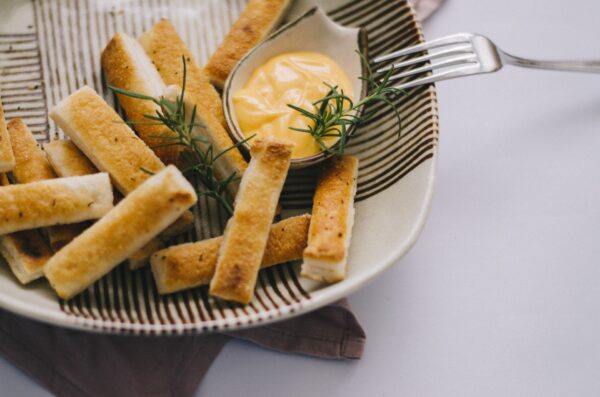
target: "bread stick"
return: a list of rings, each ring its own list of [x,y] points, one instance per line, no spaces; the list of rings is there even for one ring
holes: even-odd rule
[[[15,276],[22,284],[26,284],[43,276],[43,266],[52,255],[53,253],[38,229],[34,229],[3,235],[0,236],[0,255],[2,255]],[[0,174],[0,186],[6,186],[10,184],[6,174]]]
[[[50,112],[50,116],[75,144],[100,171],[109,173],[117,189],[126,195],[132,191],[150,177],[151,173],[155,173],[164,168],[164,164],[146,144],[139,138],[135,134],[111,107],[92,89],[86,86],[78,90],[55,106]]]
[[[74,144],[68,140],[56,140],[45,145],[44,147],[49,160],[58,175],[65,177],[72,176],[87,175],[98,171],[96,168]],[[150,242],[147,247],[144,247],[130,258],[130,268],[133,270],[145,265],[151,254],[164,247],[159,239]],[[190,229],[193,225],[193,214],[187,210],[180,218],[166,229],[162,234],[168,238],[182,233]],[[59,226],[52,229],[59,229],[55,234],[59,234],[63,229]],[[58,245],[57,241],[53,246]]]
[[[17,231],[62,224],[76,223],[91,219],[96,219],[101,217],[113,208],[113,195],[109,177],[105,172],[88,176],[52,179],[43,181],[0,187],[0,235]]]
[[[9,135],[7,130],[3,107],[0,101],[0,172],[4,173],[12,170],[15,164],[15,160],[12,152],[12,148]]]
[[[53,254],[53,252],[46,242],[38,229],[22,231],[0,236],[0,253],[4,258],[16,278],[23,284],[27,284],[39,278],[43,277],[43,267]]]
[[[56,174],[48,162],[46,157],[39,147],[35,138],[31,133],[26,125],[20,118],[9,120],[7,126],[15,159],[15,167],[11,173],[16,183],[27,183],[56,178]]]
[[[205,69],[213,84],[219,88],[223,88],[225,81],[233,69],[236,64],[247,52],[258,44],[264,39],[275,29],[283,16],[291,0],[249,0],[245,8],[230,30],[223,41],[210,59]]]
[[[215,271],[219,249],[222,241],[222,236],[198,242],[176,245],[154,253],[151,258],[152,270],[157,287],[161,294],[171,293],[209,283],[213,276]],[[261,266],[263,268],[299,259],[307,243],[307,238],[310,219],[310,215],[306,214],[283,220],[271,226],[270,231]]]
[[[177,221],[167,227],[160,235],[167,239],[175,237],[192,229],[194,225],[194,214],[190,211],[185,211],[182,215]]]
[[[163,249],[167,246],[158,236],[149,242],[129,257],[128,260],[129,270],[136,270],[141,268],[147,265],[152,255],[158,251]]]
[[[236,148],[231,148],[234,144],[228,134],[214,118],[206,112],[199,112],[197,107],[195,120],[197,124],[192,129],[192,137],[200,136],[208,138],[214,154],[223,153],[214,163],[214,173],[218,180],[225,180],[234,174],[238,180],[230,182],[227,187],[230,197],[235,198],[239,185],[239,178],[241,178],[247,167],[247,163],[242,156],[240,151]],[[194,97],[186,94],[184,100],[185,112],[189,115],[193,113],[197,102]],[[180,93],[180,89],[175,86],[169,86],[166,97],[174,101]],[[204,151],[207,151],[209,143],[200,140],[195,143]],[[190,166],[182,157],[180,164],[181,168],[186,168]]]
[[[166,86],[154,66],[137,40],[123,33],[116,33],[103,51],[101,57],[102,67],[108,83],[111,86],[156,98],[163,96],[166,90]],[[140,125],[133,126],[143,141],[155,151],[159,158],[166,163],[176,163],[182,148],[178,146],[163,147],[157,148],[156,146],[169,142],[160,138],[161,135],[174,136],[176,134],[167,130],[161,125]],[[145,115],[155,115],[159,107],[154,102],[129,97],[121,94],[117,94],[120,104],[124,110],[130,122],[149,122]]]
[[[258,273],[264,254],[271,226],[279,198],[290,164],[293,143],[271,139],[255,139],[251,147],[252,159],[242,179],[237,197],[235,201],[234,212],[227,224],[220,249],[215,274],[210,285],[210,295],[247,304],[252,298]]]
[[[318,281],[335,282],[343,280],[345,276],[348,251],[354,218],[354,199],[358,169],[358,159],[352,156],[343,156],[331,159],[323,171],[318,182],[314,198],[311,223],[309,232],[308,245],[303,254],[303,263],[301,269],[301,275]]]
[[[44,150],[51,166],[58,176],[63,177],[89,175],[99,172],[95,166],[91,162],[75,145],[71,140],[54,140],[44,145]]]
[[[225,128],[228,127],[225,119],[220,96],[210,81],[203,69],[199,67],[193,55],[168,19],[162,19],[139,37],[138,40],[155,66],[166,85],[182,86],[182,56],[186,61],[187,72],[186,81],[186,91],[188,95],[193,96],[199,108],[213,115],[216,120]]]
[[[15,167],[11,173],[16,183],[27,183],[56,178],[57,176],[44,153],[39,147],[35,138],[26,125],[21,119],[13,119],[8,124],[8,128],[15,160]],[[77,224],[59,225],[50,227],[46,229],[51,248],[56,251],[70,241],[89,225],[87,222]]]
[[[185,95],[186,113],[190,115],[196,106],[196,121],[203,126],[194,127],[194,133],[204,136],[210,140],[215,153],[221,153],[232,147],[234,144],[226,129],[226,123],[223,115],[222,104],[219,96],[202,69],[198,67],[197,63],[181,38],[168,20],[163,19],[141,36],[139,40],[148,55],[158,70],[165,83],[170,86],[167,95],[174,99],[180,94],[182,82],[182,55],[186,60],[186,80]],[[215,166],[216,176],[221,180],[225,179],[235,172],[238,177],[242,176],[247,164],[240,152],[236,147],[227,152],[216,161]],[[237,184],[232,183],[230,193],[234,198],[237,188]],[[175,93],[171,88],[176,87]]]
[[[190,184],[174,166],[170,166],[151,177],[137,189],[126,197],[111,211],[51,258],[44,268],[44,273],[59,296],[64,299],[69,299],[89,286],[146,244],[172,223],[186,210],[195,203],[197,199],[194,189]]]

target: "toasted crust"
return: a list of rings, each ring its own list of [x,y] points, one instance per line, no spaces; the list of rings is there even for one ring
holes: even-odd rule
[[[203,109],[212,114],[223,127],[227,126],[224,115],[220,96],[210,82],[208,76],[200,67],[182,39],[168,19],[162,19],[141,35],[138,40],[148,56],[156,67],[165,84],[182,86],[182,55],[186,60],[187,73],[186,80],[186,91],[189,96],[193,96],[198,107]]]
[[[187,209],[195,203],[197,199],[194,189],[174,166],[170,166],[149,179],[137,189],[125,198],[110,212],[56,254],[45,266],[44,273],[59,296],[64,299],[69,299],[93,283],[146,244],[180,216]]]
[[[294,143],[279,141],[272,139],[256,139],[251,148],[252,159],[241,182],[239,192],[236,198],[234,213],[228,222],[225,230],[214,277],[210,285],[210,295],[247,304],[252,298],[258,272],[264,253],[270,229],[282,188],[289,168]]]
[[[196,119],[204,128],[196,127],[194,132],[209,138],[216,153],[220,153],[233,146],[233,142],[226,129],[226,124],[219,95],[209,81],[207,76],[197,63],[181,38],[168,20],[164,19],[156,24],[139,38],[140,43],[158,70],[165,83],[169,85],[182,86],[182,55],[186,60],[186,110],[189,115],[196,106]],[[238,149],[232,149],[218,159],[216,163],[217,178],[224,179],[234,172],[240,177],[248,165]],[[236,191],[231,191],[233,197]],[[180,94],[178,89],[176,94]]]
[[[156,69],[137,40],[123,33],[117,33],[102,52],[101,61],[103,70],[110,85],[118,88],[157,98],[165,94],[166,87]],[[133,122],[149,122],[145,115],[155,115],[159,107],[150,101],[142,100],[118,94],[119,101],[129,120]],[[167,141],[157,136],[166,135],[175,136],[175,133],[167,132],[162,125],[135,125],[135,129],[143,141],[151,147],[155,147]],[[181,150],[179,146],[155,148],[155,153],[166,163],[176,163]]]
[[[9,172],[14,168],[15,162],[9,135],[7,129],[2,103],[0,101],[0,172]]]
[[[43,266],[52,255],[50,248],[38,230],[27,230],[19,232],[13,233],[0,236],[0,255],[2,255],[16,277],[21,283],[26,284],[34,280],[43,276]],[[0,186],[8,186],[10,183],[5,173],[0,175]]]
[[[251,49],[261,42],[277,25],[283,16],[291,0],[250,0],[241,14],[232,27],[228,34],[210,59],[205,69],[212,83],[221,89],[224,85],[225,81],[238,61]]]
[[[85,175],[97,172],[96,168],[72,142],[67,140],[56,140],[45,145],[45,150],[48,158],[57,173],[62,177],[72,176]],[[50,235],[51,244],[53,249],[57,250],[73,239],[75,235],[80,234],[90,224],[84,224],[80,225],[68,225],[74,230],[69,237],[68,227],[57,226],[52,229],[58,229],[54,235]],[[166,237],[172,237],[190,229],[193,225],[194,218],[192,212],[186,211],[181,217],[166,229],[163,233]],[[140,251],[130,258],[130,268],[135,269],[144,265],[152,253],[163,247],[156,248],[160,242],[152,240],[147,247],[143,247]]]
[[[47,229],[50,246],[54,252],[58,251],[73,240],[90,226],[92,224],[89,222],[79,222],[81,223],[76,223],[64,225],[57,225]]]
[[[113,196],[112,189],[108,175],[104,173],[87,176],[64,178],[6,186],[0,188],[0,235],[17,231],[62,224],[76,223],[87,220],[100,218],[113,207]]]
[[[99,172],[95,166],[85,156],[70,140],[55,140],[44,145],[44,149],[47,158],[55,173],[61,177],[81,176],[94,174]],[[63,247],[90,226],[90,222],[82,222],[82,223],[66,225],[57,225],[49,229],[48,236],[52,250],[56,252]]]
[[[353,219],[354,198],[358,168],[358,159],[352,156],[343,156],[330,160],[322,172],[315,193],[312,212],[312,219],[310,227],[308,245],[303,254],[304,262],[301,275],[321,281],[335,282],[343,278],[345,271],[345,264]],[[327,267],[332,267],[333,271],[328,271]]]
[[[51,257],[53,253],[38,230],[27,230],[0,236],[0,253],[5,259],[14,275],[22,284],[26,284],[43,276],[43,267]]]
[[[214,172],[219,180],[224,180],[230,177],[234,172],[237,178],[241,178],[248,165],[237,148],[231,148],[234,144],[227,132],[223,128],[208,112],[198,113],[198,108],[196,108],[196,120],[199,124],[194,127],[192,131],[192,136],[203,136],[210,140],[214,153],[220,153],[225,152],[225,154],[219,157],[214,164]],[[194,97],[186,94],[184,104],[187,114],[192,114],[197,103]],[[235,197],[239,186],[239,182],[232,182],[228,184],[228,191],[231,197]],[[204,151],[208,149],[207,143],[198,140],[197,143]],[[179,93],[179,89],[175,92],[169,93],[167,97],[175,99]],[[189,165],[182,161],[181,167],[188,167]]]
[[[44,154],[39,147],[35,138],[31,133],[26,125],[22,120],[17,118],[8,122],[7,127],[9,133],[15,160],[15,165],[12,174],[17,183],[25,183],[56,178],[57,176],[48,162]]]
[[[192,229],[194,225],[194,214],[190,211],[186,211],[173,223],[166,228],[160,235],[161,236],[153,239],[143,247],[131,256],[128,260],[130,270],[136,270],[144,266],[149,263],[150,256],[157,251],[165,247],[163,240],[169,239],[177,236]]]
[[[222,241],[222,237],[197,242],[178,245],[156,252],[151,258],[152,269],[158,289],[161,294],[171,293],[185,289],[191,288],[209,283],[213,276],[215,271],[219,249]],[[306,214],[283,220],[271,226],[270,232],[262,261],[261,268],[300,259],[307,242],[307,238],[310,219],[310,215]]]
[[[63,177],[89,175],[100,172],[91,162],[75,145],[71,140],[55,140],[44,145],[44,150],[46,154],[48,161],[58,176]]]
[[[92,89],[88,87],[83,87],[62,101],[50,111],[50,116],[99,170],[109,173],[117,189],[125,195],[131,192],[150,177],[150,173],[155,173],[164,168],[164,164],[146,144],[124,123],[116,112]]]

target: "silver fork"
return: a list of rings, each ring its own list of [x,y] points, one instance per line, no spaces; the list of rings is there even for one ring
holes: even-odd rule
[[[530,68],[569,71],[600,73],[600,61],[543,61],[527,59],[511,55],[501,50],[488,38],[478,34],[466,33],[460,33],[436,39],[378,57],[373,60],[376,71],[379,75],[389,71],[393,66],[394,72],[389,78],[389,83],[395,83],[394,88],[403,89],[450,79],[466,76],[494,72],[502,68],[503,63]],[[410,58],[397,62],[395,61],[422,52],[426,54]],[[432,72],[426,76],[411,80],[410,78],[426,72]],[[426,63],[427,64],[403,71],[406,67]]]

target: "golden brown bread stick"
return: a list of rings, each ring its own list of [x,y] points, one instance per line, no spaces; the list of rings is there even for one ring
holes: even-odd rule
[[[11,173],[14,178],[16,183],[26,183],[56,178],[56,174],[48,162],[46,157],[39,147],[35,138],[31,133],[25,123],[20,118],[9,120],[7,127],[10,137],[13,151],[15,158],[15,167]]]
[[[214,163],[213,170],[217,180],[222,181],[229,178],[235,173],[235,178],[227,186],[227,190],[231,198],[235,198],[239,185],[239,181],[248,165],[237,148],[233,147],[233,142],[225,130],[214,119],[209,113],[204,114],[206,115],[198,114],[196,110],[196,117],[195,119],[198,124],[193,127],[191,134],[194,137],[201,136],[209,139],[210,144],[202,140],[195,141],[202,151],[206,152],[211,144],[215,156],[221,154]],[[184,106],[187,114],[192,114],[194,111],[195,103],[192,97],[186,94],[184,100]],[[179,88],[170,85],[166,98],[175,101],[180,93]],[[188,157],[182,155],[179,166],[184,169],[194,165],[189,163]]]
[[[318,281],[335,282],[343,280],[345,276],[348,249],[350,241],[354,217],[354,199],[358,169],[358,161],[356,157],[346,155],[330,159],[322,171],[315,193],[312,212],[312,218],[309,233],[308,245],[303,255],[304,262],[301,269],[301,275]]]
[[[209,80],[208,76],[200,67],[182,39],[168,19],[162,19],[139,37],[138,40],[155,66],[166,85],[176,85],[182,87],[182,56],[186,59],[187,74],[186,79],[186,91],[189,95],[193,96],[198,107],[212,114],[217,121],[225,128],[227,127],[223,111],[221,99],[219,94]]]
[[[62,176],[72,176],[85,175],[98,171],[95,167],[75,145],[71,141],[65,140],[56,140],[45,145],[45,151],[50,162],[57,173]],[[151,254],[164,246],[158,246],[161,240],[152,241],[145,247],[141,249],[130,258],[130,269],[136,269],[146,264]],[[193,226],[193,214],[187,210],[180,218],[166,229],[162,234],[169,237],[179,234],[189,229]],[[61,226],[57,226],[52,229],[59,229],[54,233],[59,235],[62,230]],[[57,241],[53,246],[59,246]],[[66,242],[66,239],[61,240]],[[83,230],[80,230],[78,234]]]
[[[70,242],[77,236],[87,229],[91,224],[90,222],[81,222],[70,224],[53,226],[47,229],[49,242],[51,247],[54,252],[58,251]]]
[[[151,258],[152,269],[158,289],[161,294],[171,293],[198,286],[208,284],[214,275],[219,248],[223,237],[216,238],[173,246],[157,252]],[[261,266],[263,268],[295,260],[300,259],[307,242],[308,229],[310,221],[310,215],[306,214],[289,218],[272,225],[270,231]]]
[[[16,183],[28,183],[56,178],[57,176],[44,153],[40,148],[35,138],[26,125],[22,120],[17,118],[12,120],[8,124],[8,129],[15,159],[15,167],[11,173]],[[56,251],[70,241],[89,225],[85,222],[79,224],[59,225],[50,227],[46,230],[49,238],[51,248]]]
[[[95,166],[91,162],[76,146],[71,140],[54,140],[44,145],[44,150],[48,160],[57,175],[63,177],[89,175],[99,172]]]
[[[0,236],[0,253],[4,258],[8,264],[16,278],[23,284],[27,284],[39,278],[43,277],[43,267],[52,256],[53,252],[46,242],[38,229],[22,231]]]
[[[164,169],[165,165],[147,145],[138,137],[109,105],[90,87],[85,86],[73,93],[54,107],[50,112],[50,116],[73,142],[99,170],[109,173],[117,189],[126,195],[134,190],[154,173]],[[184,215],[187,219],[178,220],[176,228],[182,228],[190,225],[189,219],[192,213]]]
[[[0,234],[8,234],[16,231],[32,229],[60,224],[78,223],[87,220],[100,218],[113,208],[113,193],[108,174],[104,173],[94,174],[95,175],[67,178],[59,178],[35,182],[0,187]]]
[[[294,143],[272,139],[256,139],[252,141],[251,152],[252,158],[240,184],[239,192],[235,201],[234,212],[225,229],[214,276],[210,285],[210,295],[246,304],[251,300],[273,220],[282,188],[289,168]]]
[[[164,95],[166,86],[150,60],[137,40],[123,33],[116,33],[103,51],[101,57],[102,67],[109,85],[114,87],[157,98]],[[170,142],[160,138],[161,135],[174,136],[176,134],[168,130],[162,125],[144,125],[140,124],[133,126],[143,141],[154,150],[160,159],[167,164],[172,163],[177,163],[181,146],[159,147],[155,146]],[[117,94],[120,104],[124,110],[129,121],[141,123],[150,121],[144,115],[155,115],[159,107],[152,102],[129,97],[121,94]]]
[[[225,81],[233,69],[235,65],[246,53],[266,38],[271,31],[273,31],[283,16],[291,0],[250,0],[216,51],[211,57],[205,69],[212,83],[219,88],[223,88]]]
[[[22,284],[26,284],[43,276],[43,266],[49,259],[53,253],[38,229],[33,229],[4,235],[0,235],[0,255],[2,255],[15,276]],[[0,186],[6,186],[10,184],[5,174],[0,174]]]
[[[164,19],[156,24],[138,39],[156,67],[166,84],[180,87],[182,83],[182,55],[186,60],[186,69],[187,67],[185,97],[187,114],[191,114],[196,106],[196,119],[203,127],[197,126],[193,132],[209,138],[215,153],[222,153],[234,145],[232,140],[226,129],[226,124],[223,114],[222,105],[219,95],[211,84],[202,69],[198,67],[197,63],[181,38],[168,20]],[[215,172],[220,180],[227,179],[234,171],[238,177],[242,176],[247,164],[240,152],[237,148],[233,148],[218,159],[215,164]],[[237,185],[232,183],[230,194],[234,198]],[[179,95],[181,90],[179,87],[173,96]]]
[[[12,148],[9,135],[7,130],[3,107],[0,101],[0,172],[4,173],[12,170],[15,164],[15,160],[13,155]]]
[[[169,166],[153,176],[122,200],[116,207],[52,257],[44,269],[44,273],[59,296],[64,299],[69,299],[89,286],[146,244],[172,223],[197,200],[195,190],[174,166]]]
[[[156,173],[164,168],[164,164],[146,144],[140,139],[108,104],[92,89],[86,86],[76,91],[56,105],[50,112],[50,116],[75,144],[99,170],[109,173],[117,189],[126,195],[132,191],[150,177],[151,173]]]

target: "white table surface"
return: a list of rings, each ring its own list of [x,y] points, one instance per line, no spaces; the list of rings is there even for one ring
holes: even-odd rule
[[[497,74],[441,83],[438,87],[441,119],[440,153],[436,191],[428,223],[417,244],[390,272],[349,298],[369,337],[363,360],[351,362],[330,361],[271,352],[244,342],[229,343],[208,373],[197,396],[441,396],[600,396],[600,319],[600,183],[600,76],[536,71],[508,67]],[[600,58],[600,2],[593,0],[450,0],[424,27],[428,39],[462,30],[490,35],[502,48],[529,56],[564,58]],[[48,396],[46,392],[4,360],[0,359],[0,396]]]

